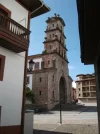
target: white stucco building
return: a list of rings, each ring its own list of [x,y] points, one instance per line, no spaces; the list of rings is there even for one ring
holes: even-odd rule
[[[25,97],[26,79],[27,59],[27,55],[29,44],[30,26],[29,28],[30,23],[30,19],[37,16],[47,12],[49,9],[44,3],[39,0],[32,0],[28,1],[20,0],[0,0],[0,134],[23,134],[24,122],[24,113]]]
[[[33,60],[35,64],[33,64],[33,68],[34,72],[36,70],[41,70],[42,68],[42,64],[43,60],[42,59],[41,54],[37,54],[39,55],[34,55],[33,58],[35,60]],[[33,89],[34,91],[33,86],[34,85],[32,85],[34,80],[33,75],[32,73],[27,73],[27,87],[28,87],[32,90]],[[29,65],[30,59],[28,59],[27,66],[28,70],[29,69]]]

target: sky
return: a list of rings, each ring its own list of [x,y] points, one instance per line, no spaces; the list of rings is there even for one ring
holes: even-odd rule
[[[45,4],[51,8],[51,11],[40,16],[36,17],[31,20],[30,30],[31,30],[30,40],[29,55],[41,54],[44,48],[43,42],[44,40],[46,27],[47,25],[45,21],[46,21],[48,17],[50,17],[54,16],[54,13],[56,13],[60,15],[63,18],[66,25],[65,29],[64,30],[66,37],[67,37],[66,42],[66,46],[68,50],[67,53],[67,57],[69,61],[68,68],[69,66],[69,74],[75,82],[76,78],[76,75],[79,74],[93,73],[94,72],[94,68],[93,65],[83,65],[85,64],[81,63],[80,52],[80,42],[79,37],[78,24],[78,20],[76,4],[76,0],[43,0]]]

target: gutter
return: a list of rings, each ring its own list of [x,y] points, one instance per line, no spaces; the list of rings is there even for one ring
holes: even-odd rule
[[[41,2],[41,6],[40,6],[36,9],[29,14],[31,15],[35,13],[35,12],[42,8],[45,4],[41,1],[39,0]],[[49,8],[49,7],[48,6],[48,8]]]
[[[35,10],[30,13],[30,15],[34,14],[35,12],[42,8],[44,4],[43,5],[43,1],[41,6],[40,6]]]

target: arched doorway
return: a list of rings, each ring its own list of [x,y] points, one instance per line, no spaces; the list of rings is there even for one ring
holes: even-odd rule
[[[66,97],[65,90],[65,78],[63,77],[61,77],[59,83],[59,99],[62,104],[65,104],[65,95]]]

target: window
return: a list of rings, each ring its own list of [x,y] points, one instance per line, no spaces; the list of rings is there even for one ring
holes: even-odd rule
[[[55,35],[56,34],[53,34],[53,38]]]
[[[53,67],[56,68],[56,60],[53,60]]]
[[[80,85],[80,82],[78,82],[78,85]]]
[[[54,97],[54,90],[53,92],[53,99]]]
[[[50,44],[50,50],[52,48]]]
[[[4,72],[5,62],[5,56],[1,55],[0,56],[0,81],[3,81]]]
[[[44,67],[44,62],[45,61],[41,62],[41,69],[45,68]]]
[[[41,91],[39,91],[39,95],[41,96]]]
[[[80,94],[79,95],[80,97]]]
[[[10,10],[9,10],[1,4],[0,5],[0,11],[4,16],[9,17],[11,16],[11,14]],[[4,26],[7,26],[7,20],[5,20],[3,16],[0,16],[0,23],[3,23]]]
[[[53,74],[52,79],[54,82],[54,76]]]
[[[1,4],[0,5],[0,12],[2,12],[5,16],[9,16],[10,18],[11,14],[11,11],[9,10]]]
[[[35,65],[35,69],[39,69],[39,62],[36,62]]]
[[[51,39],[51,35],[50,33],[50,37]]]
[[[80,87],[79,90],[80,92]]]
[[[54,24],[51,25],[54,27]]]
[[[50,64],[50,61],[48,61],[48,64]]]
[[[6,27],[7,20],[6,22],[2,15],[0,15],[0,24],[2,24],[3,23]],[[8,16],[7,12],[5,12],[5,9],[4,11],[1,7],[0,10],[0,11],[4,16]]]
[[[27,76],[27,84],[31,83],[30,82],[30,78],[31,77]]]
[[[40,83],[42,80],[41,76],[39,79]]]
[[[59,48],[59,54],[60,52],[60,46]]]

